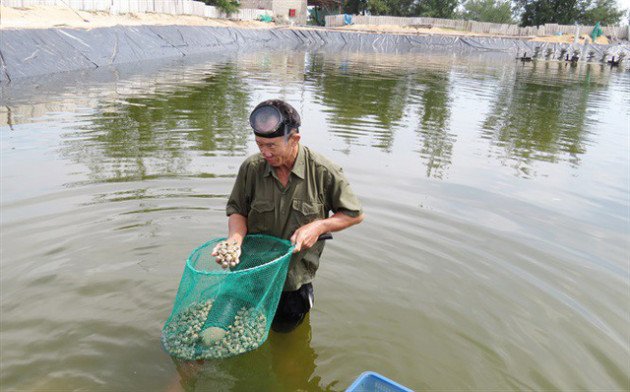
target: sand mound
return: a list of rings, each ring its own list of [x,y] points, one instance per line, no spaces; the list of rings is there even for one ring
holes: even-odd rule
[[[189,15],[176,15],[149,13],[142,13],[117,15],[106,12],[93,12],[72,10],[66,7],[48,6],[38,6],[23,8],[15,8],[0,6],[0,29],[21,28],[50,28],[54,27],[91,28],[121,25],[183,25],[206,26],[232,26],[258,28],[272,28],[275,24],[256,21],[238,21],[223,19],[213,19]]]
[[[93,12],[73,10],[67,7],[51,6],[36,6],[24,8],[15,8],[0,6],[0,29],[47,28],[59,27],[74,28],[91,28],[122,25],[181,25],[204,26],[226,26],[250,28],[278,28],[276,24],[257,21],[241,21],[207,18],[189,15],[175,15],[151,13],[141,13],[117,15],[106,12]],[[338,30],[375,33],[433,35],[452,36],[497,36],[492,34],[475,33],[447,28],[419,26],[379,25],[348,25],[334,29]],[[571,34],[566,35],[542,37],[520,37],[532,41],[566,43],[573,43],[575,37]],[[601,36],[596,40],[596,44],[609,44],[608,38]],[[583,34],[578,42],[583,43],[585,39],[591,42],[589,35]],[[282,28],[292,28],[287,25]]]
[[[340,28],[344,30],[363,31],[385,33],[416,34],[429,34],[452,35],[469,35],[473,34],[478,35],[477,33],[472,33],[464,31],[452,29],[436,27],[422,27],[410,25],[368,25],[355,24],[351,25],[347,25]]]
[[[575,35],[571,34],[565,34],[563,35],[558,35],[542,37],[535,37],[530,40],[532,41],[543,42],[566,43],[573,43]],[[595,44],[609,45],[609,41],[607,37],[602,35],[596,39]],[[584,43],[586,39],[587,43],[592,43],[592,40],[590,36],[586,34],[582,34],[578,40],[579,43]]]

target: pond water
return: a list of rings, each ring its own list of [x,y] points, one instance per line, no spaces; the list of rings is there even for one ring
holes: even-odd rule
[[[551,63],[517,63],[510,55],[483,53],[450,53],[446,51],[414,54],[276,51],[152,63],[22,81],[3,87],[1,118],[1,384],[3,390],[270,391],[342,391],[362,372],[370,369],[415,390],[551,390],[618,391],[630,389],[629,160],[630,73],[598,65]],[[160,346],[161,329],[170,313],[186,259],[193,248],[228,232],[224,208],[239,165],[256,148],[246,119],[258,101],[274,97],[288,100],[301,112],[303,143],[340,164],[365,209],[366,220],[328,242],[315,283],[315,306],[304,324],[290,335],[273,334],[259,350],[228,360],[189,364],[172,360]]]

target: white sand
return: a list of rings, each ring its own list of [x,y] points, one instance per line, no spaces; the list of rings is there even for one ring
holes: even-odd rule
[[[46,6],[37,6],[20,9],[0,6],[0,29],[49,28],[55,27],[78,28],[89,28],[120,25],[183,25],[206,26],[228,26],[246,28],[277,28],[276,24],[257,21],[238,21],[223,19],[215,19],[186,15],[176,15],[149,13],[125,14],[121,15],[111,14],[107,12],[93,12],[72,10],[66,7]],[[422,28],[410,26],[386,25],[350,25],[333,29],[339,31],[367,32],[374,33],[407,34],[457,36],[497,36],[492,34],[474,33],[458,30],[437,27],[431,28]],[[546,42],[574,43],[574,35],[563,35],[561,36],[537,37],[527,37],[528,40]],[[600,36],[595,42],[599,44],[609,44],[608,39],[604,36]],[[583,35],[580,39],[581,44],[586,39],[590,40],[587,35]]]
[[[475,33],[466,31],[438,27],[428,28],[422,28],[410,26],[388,25],[348,25],[340,28],[344,30],[367,32],[392,33],[397,34],[411,34],[430,35],[453,36],[487,36],[497,37],[496,34]],[[560,36],[556,35],[543,37],[522,37],[528,41],[546,42],[569,43],[574,43],[574,34],[566,34]],[[609,44],[609,40],[604,36],[599,36],[596,41],[597,44]],[[591,39],[587,34],[583,34],[578,41],[583,44],[586,38],[591,43]],[[510,35],[509,38],[515,38]]]
[[[251,28],[273,28],[276,24],[257,21],[236,21],[224,19],[214,19],[188,15],[175,15],[148,13],[127,14],[117,15],[106,12],[93,12],[72,10],[66,7],[46,6],[40,6],[24,8],[13,8],[0,6],[0,29],[49,28],[55,27],[84,28],[91,28],[120,25],[183,25],[206,26],[227,26]]]

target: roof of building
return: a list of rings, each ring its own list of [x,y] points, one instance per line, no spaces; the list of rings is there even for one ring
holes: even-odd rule
[[[343,0],[307,0],[307,5],[310,6],[320,6],[323,8],[330,8],[335,7],[335,8],[343,5]]]

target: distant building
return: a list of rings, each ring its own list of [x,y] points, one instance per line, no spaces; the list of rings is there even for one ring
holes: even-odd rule
[[[343,0],[308,0],[308,6],[309,12],[311,19],[311,23],[316,25],[325,26],[325,17],[329,15],[337,15],[342,13]]]
[[[307,21],[307,0],[240,0],[240,9],[258,9],[271,10],[274,18],[281,19],[299,25],[306,25]]]
[[[341,13],[341,7],[344,0],[240,0],[240,8],[245,9],[258,9],[271,10],[274,17],[298,25],[306,25],[307,23],[310,9],[311,16],[314,20],[314,24],[323,24],[323,17],[326,15]]]

